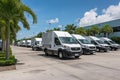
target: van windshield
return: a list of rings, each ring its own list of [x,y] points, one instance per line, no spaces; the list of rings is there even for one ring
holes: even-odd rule
[[[100,44],[106,44],[104,42],[100,40],[95,40]]]
[[[62,43],[73,44],[78,44],[78,42],[72,37],[59,37]]]
[[[113,44],[116,44],[116,42],[110,40],[109,42]]]
[[[86,39],[79,39],[80,42],[84,44],[92,44]]]

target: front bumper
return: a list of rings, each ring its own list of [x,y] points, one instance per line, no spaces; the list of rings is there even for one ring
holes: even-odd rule
[[[78,51],[80,52],[73,52],[65,50],[61,51],[63,52],[63,56],[65,57],[74,56],[81,56],[82,54],[82,52]]]
[[[86,48],[81,48],[83,49],[83,53],[95,53],[96,51],[96,49],[92,49]]]
[[[109,51],[110,49],[111,48],[107,46],[106,48],[105,46],[101,47],[97,46],[96,48],[100,50],[101,52],[101,50],[105,51]]]
[[[119,49],[119,46],[110,46],[111,51],[112,50],[116,50]]]

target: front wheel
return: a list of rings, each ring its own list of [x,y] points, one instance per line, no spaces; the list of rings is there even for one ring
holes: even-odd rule
[[[81,56],[75,56],[75,58],[79,58]]]
[[[44,51],[46,56],[48,56],[48,53],[46,49],[45,51]]]
[[[59,52],[58,55],[59,59],[63,59],[64,57],[62,52]]]

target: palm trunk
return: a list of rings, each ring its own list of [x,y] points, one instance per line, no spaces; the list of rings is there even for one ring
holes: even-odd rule
[[[6,51],[6,41],[2,41],[2,52]]]
[[[7,20],[7,24],[8,24],[7,28],[7,32],[6,45],[6,60],[8,60],[10,55],[9,52],[10,54],[10,24],[9,20]]]

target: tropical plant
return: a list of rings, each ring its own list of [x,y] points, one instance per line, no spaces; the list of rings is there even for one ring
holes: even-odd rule
[[[86,31],[85,28],[81,27],[79,27],[75,29],[75,33],[77,34],[86,35]]]
[[[105,34],[104,35],[104,37],[109,37],[109,34],[113,32],[113,28],[109,25],[105,24],[107,25],[104,25],[101,29],[101,33]]]
[[[53,31],[60,31],[60,28],[54,28]]]
[[[5,29],[6,36],[5,34],[6,40],[6,59],[9,59],[9,51],[10,45],[9,47],[10,41],[10,34],[14,34],[13,33],[11,30],[12,23],[15,25],[18,25],[19,22],[23,23],[23,26],[28,29],[30,29],[29,25],[24,14],[26,12],[30,14],[31,16],[32,14],[33,19],[33,23],[36,23],[37,21],[36,15],[34,13],[29,7],[23,4],[21,0],[0,0],[0,20],[4,20],[6,24],[5,26],[6,30]],[[16,29],[14,25],[14,27],[13,30],[15,30]],[[17,28],[20,26],[16,26]],[[15,22],[16,19],[17,22]]]
[[[87,36],[91,36],[92,34],[92,33],[91,29],[86,29],[86,34]]]
[[[37,37],[41,38],[43,33],[44,32],[39,32],[41,33],[38,33],[36,37]]]
[[[71,34],[73,34],[75,32],[76,26],[73,25],[75,24],[68,24],[70,25],[66,25],[65,30],[66,31],[70,33]]]
[[[100,30],[97,25],[95,25],[91,27],[90,30],[91,31],[93,36],[97,36],[95,35],[100,33]]]

